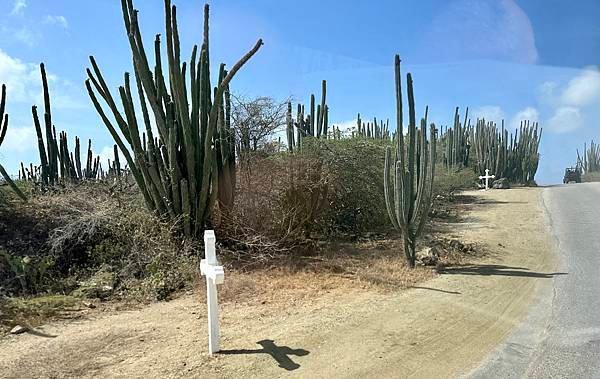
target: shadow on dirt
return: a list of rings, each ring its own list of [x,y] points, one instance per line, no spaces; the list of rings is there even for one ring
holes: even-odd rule
[[[531,271],[527,268],[498,265],[490,264],[492,265],[480,264],[478,265],[471,265],[445,268],[439,271],[442,274],[480,275],[485,276],[510,276],[521,277],[544,278],[552,278],[559,275],[565,275],[569,274],[564,272],[544,273]]]
[[[292,361],[289,357],[289,355],[300,356],[305,356],[309,354],[309,351],[302,349],[295,349],[285,346],[277,346],[273,340],[264,340],[256,342],[264,348],[260,349],[241,349],[223,350],[219,351],[219,354],[227,355],[250,354],[269,354],[275,359],[280,367],[290,371],[298,369],[300,365]]]

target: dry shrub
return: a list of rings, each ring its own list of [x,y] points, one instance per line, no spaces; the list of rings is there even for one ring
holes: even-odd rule
[[[12,278],[2,281],[2,285],[9,294],[32,293],[44,291],[70,292],[101,268],[108,266],[114,275],[114,295],[133,295],[143,298],[167,298],[169,294],[191,282],[191,278],[196,273],[198,250],[193,242],[181,241],[175,237],[171,225],[162,222],[147,211],[136,187],[105,183],[84,183],[34,197],[28,203],[0,213],[0,227],[12,230],[9,242],[0,236],[0,245],[13,260],[26,258],[32,266],[51,261],[44,278],[26,277],[27,285],[15,285],[15,277],[23,277],[22,273],[12,271]],[[0,258],[0,272],[6,267]]]
[[[265,262],[289,253],[306,253],[311,251],[317,241],[341,239],[352,240],[369,233],[387,233],[391,230],[383,197],[383,169],[385,148],[390,142],[360,139],[336,140],[320,140],[306,137],[303,141],[302,151],[293,154],[281,153],[265,157],[254,155],[251,160],[244,161],[238,172],[238,183],[235,206],[231,213],[221,217],[218,227],[225,246],[234,258],[247,264],[254,262]]]
[[[228,256],[246,265],[264,264],[282,256],[295,252],[304,251],[312,245],[310,236],[318,218],[325,207],[328,185],[324,175],[321,160],[315,157],[300,155],[278,154],[264,158],[256,158],[246,162],[238,170],[238,185],[235,205],[231,212],[224,212],[218,217],[217,230],[219,240]]]

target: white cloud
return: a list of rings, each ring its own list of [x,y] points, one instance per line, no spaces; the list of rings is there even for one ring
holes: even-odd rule
[[[336,122],[330,124],[334,125],[342,131],[347,130],[356,129],[357,127],[357,119],[352,119],[354,120],[349,120],[341,122]],[[363,122],[365,121],[364,119]]]
[[[13,6],[12,10],[10,14],[13,15],[18,15],[22,14],[25,8],[27,7],[26,0],[15,0]]]
[[[114,147],[112,146],[104,146],[100,152],[99,154],[94,154],[100,156],[100,160],[102,164],[102,166],[104,170],[108,170],[108,160],[113,161],[114,159]],[[87,146],[86,144],[86,148],[87,150]]]
[[[9,101],[31,101],[35,96],[36,92],[32,91],[32,87],[39,86],[40,79],[36,65],[25,63],[18,59],[11,57],[0,49],[0,82],[6,84]]]
[[[351,135],[352,131],[356,131],[357,127],[357,119],[352,119],[354,120],[349,120],[345,121],[329,123],[330,126],[328,128],[330,131],[333,130],[333,126],[340,129],[342,135]]]
[[[539,113],[537,109],[532,107],[527,107],[517,113],[513,118],[511,122],[511,127],[518,127],[521,121],[525,121],[538,122],[539,120]]]
[[[579,108],[566,106],[557,109],[553,117],[548,120],[547,124],[549,128],[553,131],[557,133],[564,133],[572,131],[577,129],[581,127],[583,123],[583,119]]]
[[[24,62],[19,59],[10,56],[0,49],[0,83],[6,84],[7,88],[7,97],[9,102],[15,102],[28,103],[28,105],[37,104],[39,107],[43,105],[41,77],[38,65]],[[47,76],[51,94],[52,102],[52,106],[58,109],[80,109],[86,107],[85,103],[79,101],[77,97],[71,95],[77,92],[77,88],[68,81],[62,79],[48,72]]]
[[[589,116],[589,112],[600,107],[600,70],[596,67],[588,67],[579,71],[567,84],[560,86],[555,82],[551,81],[543,83],[539,88],[540,100],[545,104],[555,110],[552,117],[547,120],[545,124],[549,125],[549,129],[557,133],[564,133],[573,131],[583,126],[585,115]]]
[[[500,106],[492,105],[485,105],[473,109],[469,109],[469,113],[471,120],[481,119],[483,118],[489,121],[494,121],[498,123],[504,118],[504,113]]]
[[[37,136],[33,125],[26,127],[11,127],[10,122],[9,124],[5,139],[0,148],[0,152],[7,152],[20,153],[33,150],[37,145]]]
[[[67,19],[63,16],[59,15],[47,15],[44,20],[45,23],[53,25],[58,25],[65,29],[68,29],[68,23]]]
[[[578,107],[585,106],[600,100],[600,72],[597,67],[590,67],[585,69],[577,76],[569,82],[561,97],[562,102],[566,105]]]

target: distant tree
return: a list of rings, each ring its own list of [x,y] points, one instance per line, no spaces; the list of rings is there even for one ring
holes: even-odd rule
[[[233,95],[232,98],[232,122],[236,135],[236,141],[238,154],[238,158],[243,161],[251,154],[264,149],[272,151],[276,133],[285,125],[288,99],[281,102],[269,97],[258,97],[251,99]]]

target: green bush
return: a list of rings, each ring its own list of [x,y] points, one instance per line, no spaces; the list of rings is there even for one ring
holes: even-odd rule
[[[328,236],[348,237],[353,238],[369,232],[385,232],[391,230],[383,194],[383,178],[385,150],[390,141],[356,138],[336,140],[318,140],[312,141],[314,145],[318,145],[318,154],[323,161],[325,177],[330,189],[327,198],[327,204],[319,220],[321,231]],[[314,155],[314,150],[308,150]]]
[[[438,163],[436,166],[436,170],[434,180],[434,195],[441,195],[449,194],[461,190],[476,188],[478,181],[478,176],[471,167],[458,170],[454,170],[449,171],[444,164]]]

